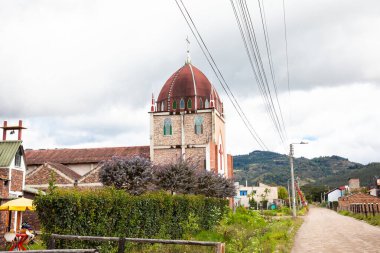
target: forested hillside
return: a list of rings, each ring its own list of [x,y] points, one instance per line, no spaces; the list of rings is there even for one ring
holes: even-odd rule
[[[304,158],[294,158],[295,176],[300,178],[300,185],[310,184],[315,185],[326,185],[332,187],[347,184],[347,179],[351,177],[360,178],[361,185],[366,186],[370,183],[374,175],[380,175],[380,163],[373,163],[365,166],[361,164],[349,161],[348,159],[337,156],[328,156],[310,159]],[[234,166],[235,180],[244,185],[247,179],[249,185],[253,185],[259,182],[286,186],[290,175],[289,157],[275,152],[259,151],[255,151],[245,155],[234,156]]]

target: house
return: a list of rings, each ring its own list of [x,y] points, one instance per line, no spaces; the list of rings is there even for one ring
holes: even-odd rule
[[[327,195],[327,202],[334,202],[338,201],[338,198],[344,195],[347,190],[348,189],[344,186],[340,186],[340,187],[330,190],[326,195]]]
[[[22,125],[21,119],[18,126],[8,126],[7,121],[5,121],[3,127],[3,137],[1,142],[0,140],[0,204],[3,204],[9,200],[23,196],[25,185],[26,166],[25,155],[21,139],[22,135],[22,129],[26,129]],[[0,235],[11,229],[15,230],[19,228],[22,220],[22,213],[15,211],[10,212],[4,211],[0,211]],[[7,138],[18,130],[18,138],[15,140],[8,140]]]
[[[339,211],[342,210],[349,211],[357,213],[367,213],[380,214],[380,198],[368,194],[362,193],[357,193],[346,196],[343,196],[338,199],[338,206],[337,210]]]
[[[250,206],[249,203],[250,198],[252,198],[258,203],[264,200],[264,199],[268,201],[268,203],[274,203],[278,198],[278,191],[277,187],[270,186],[265,184],[261,183],[260,182],[258,186],[247,186],[239,185],[239,183],[235,183],[236,188],[235,205],[236,206],[243,206],[247,208]]]
[[[82,187],[101,187],[102,185],[99,179],[99,173],[101,166],[101,162],[110,159],[114,156],[125,157],[140,156],[145,157],[149,157],[149,146],[138,146],[134,147],[121,147],[99,148],[75,149],[57,149],[35,150],[26,150],[26,161],[28,165],[28,171],[26,177],[26,186],[31,188],[40,189],[46,189],[53,175],[57,187],[71,187],[75,186]]]
[[[369,191],[370,195],[378,197],[380,197],[380,178],[376,177],[374,177],[374,182]]]

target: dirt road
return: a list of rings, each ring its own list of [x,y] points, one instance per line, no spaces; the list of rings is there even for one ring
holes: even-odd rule
[[[350,217],[346,217],[328,209],[312,207],[304,220],[303,224],[297,233],[292,253],[319,252],[331,252],[335,253],[340,252],[375,252],[380,253],[380,227],[376,227]]]

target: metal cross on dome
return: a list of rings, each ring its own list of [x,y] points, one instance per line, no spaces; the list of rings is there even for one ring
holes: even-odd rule
[[[190,41],[187,35],[186,39],[187,45],[187,53],[189,53],[190,45]]]

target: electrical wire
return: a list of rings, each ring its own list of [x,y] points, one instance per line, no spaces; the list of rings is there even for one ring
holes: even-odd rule
[[[232,92],[229,86],[216,63],[203,39],[196,26],[190,14],[187,9],[182,0],[180,0],[182,7],[182,9],[180,5],[177,0],[175,1],[192,33],[206,58],[217,78],[223,89],[226,93],[230,101],[241,119],[258,145],[264,150],[269,150],[265,144],[255,130]]]

